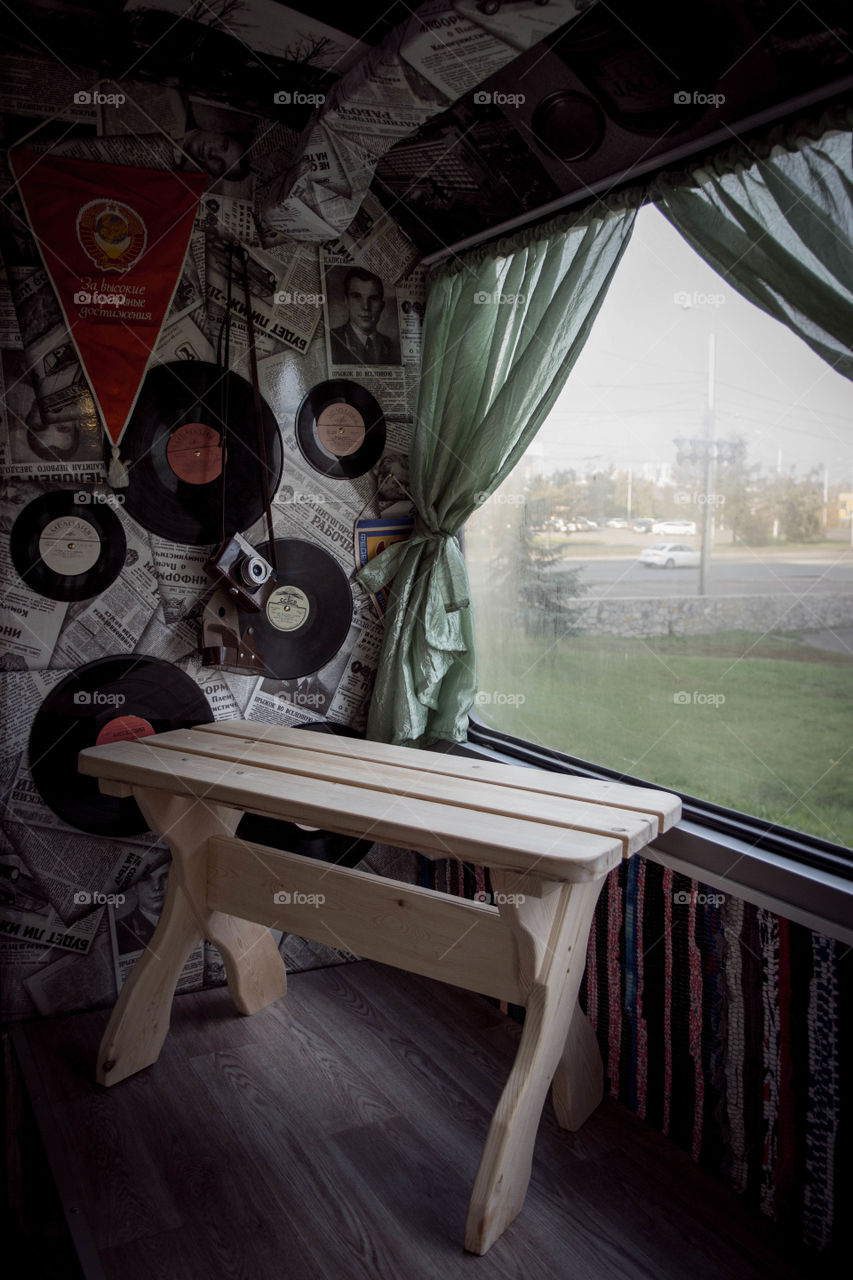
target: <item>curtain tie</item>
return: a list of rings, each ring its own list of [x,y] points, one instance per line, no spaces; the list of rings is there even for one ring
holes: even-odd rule
[[[409,542],[415,541],[422,542],[438,538],[446,540],[456,536],[454,532],[432,525],[416,514],[414,521],[413,531]]]
[[[448,567],[449,578],[457,588],[464,583],[467,587],[467,577],[461,578],[452,560],[460,556],[458,544],[455,533],[446,529],[432,527],[416,514],[412,533],[409,538],[391,544],[355,574],[355,580],[369,591],[374,592],[387,585],[393,580],[407,551],[420,544],[438,543],[437,551],[438,559],[443,560]],[[469,600],[466,592],[454,591],[453,597],[443,605],[446,612],[450,613],[469,606]],[[455,558],[450,551],[451,545],[456,550]]]

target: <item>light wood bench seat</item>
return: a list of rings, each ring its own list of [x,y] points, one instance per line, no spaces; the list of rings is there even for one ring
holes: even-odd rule
[[[174,855],[164,907],[155,935],[123,988],[99,1049],[97,1079],[110,1085],[155,1062],[167,1033],[173,992],[187,956],[203,936],[220,948],[235,1005],[248,1014],[285,995],[286,975],[268,926],[527,1007],[516,1061],[491,1123],[469,1208],[464,1247],[483,1254],[519,1212],[526,1193],[539,1117],[550,1085],[559,1124],[576,1130],[602,1099],[602,1065],[593,1030],[576,1003],[593,912],[605,875],[623,859],[639,851],[681,817],[679,797],[653,789],[584,779],[474,759],[241,721],[221,722],[83,750],[78,766],[109,794],[134,797],[150,827],[167,841]],[[408,848],[432,858],[452,858],[489,867],[494,903],[469,900],[237,839],[234,834],[245,811]]]

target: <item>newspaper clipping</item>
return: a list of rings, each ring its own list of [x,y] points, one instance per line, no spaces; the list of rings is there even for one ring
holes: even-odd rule
[[[52,810],[34,780],[27,749],[33,720],[51,690],[71,674],[100,659],[145,653],[169,663],[199,686],[216,720],[245,718],[271,724],[328,722],[363,730],[383,636],[383,624],[364,589],[353,583],[354,616],[343,647],[321,671],[284,682],[201,666],[202,605],[213,587],[203,567],[211,548],[179,544],[148,531],[126,513],[122,493],[105,484],[104,435],[76,350],[9,175],[0,224],[0,476],[5,502],[0,524],[0,686],[4,725],[0,753],[4,822],[0,842],[0,991],[9,1016],[49,1015],[111,1005],[134,963],[150,946],[167,890],[168,850],[151,831],[110,839],[73,828]],[[152,360],[214,363],[228,294],[229,249],[236,241],[246,250],[250,298],[245,298],[241,270],[231,273],[231,367],[247,379],[246,314],[250,308],[257,337],[261,390],[278,422],[284,467],[272,511],[276,537],[304,539],[332,554],[351,580],[357,567],[353,530],[360,515],[395,518],[409,513],[406,461],[414,418],[425,292],[416,250],[375,195],[353,205],[340,238],[323,247],[281,227],[261,241],[254,192],[274,186],[299,156],[300,138],[283,123],[166,85],[133,79],[121,85],[125,101],[98,101],[80,91],[94,73],[35,55],[0,57],[0,114],[6,143],[41,126],[26,145],[76,159],[143,168],[202,168],[211,179],[198,209],[187,256]],[[66,603],[42,595],[21,580],[10,552],[11,528],[28,503],[56,488],[107,498],[125,536],[126,552],[115,579],[95,596]],[[386,446],[378,467],[354,479],[332,479],[315,471],[299,451],[294,424],[299,406],[311,389],[330,378],[355,380],[377,399],[386,421]],[[303,16],[269,36],[273,0],[254,0],[239,7],[247,30],[290,45],[315,28],[333,65],[332,49],[356,45]],[[419,73],[395,68],[386,73],[399,90],[399,120],[391,112],[385,132],[389,137],[436,108],[443,95]],[[225,982],[222,958],[211,943],[194,948],[178,989],[192,991]],[[349,961],[351,955],[273,932],[290,968]],[[351,203],[348,166],[323,142],[303,164],[321,177],[338,168],[343,176],[342,207]],[[339,103],[343,130],[360,130],[375,105],[369,88],[360,100]],[[243,534],[257,545],[268,537],[263,517]],[[192,504],[194,492],[176,487],[162,500]],[[381,60],[364,46],[374,76],[383,77]],[[423,112],[405,105],[413,86]]]

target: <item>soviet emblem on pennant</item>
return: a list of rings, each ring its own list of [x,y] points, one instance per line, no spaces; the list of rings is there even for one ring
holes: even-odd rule
[[[80,209],[76,221],[78,239],[84,251],[100,270],[128,271],[144,252],[147,241],[147,230],[143,219],[128,205],[101,199],[89,202]]]

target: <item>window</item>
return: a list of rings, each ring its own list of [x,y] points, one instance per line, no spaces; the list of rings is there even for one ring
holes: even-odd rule
[[[754,308],[703,262],[653,206],[641,209],[633,237],[579,362],[534,444],[508,481],[473,517],[464,530],[478,651],[477,717],[499,731],[840,845],[853,845],[853,810],[849,782],[853,750],[853,434],[850,385],[781,325]]]

